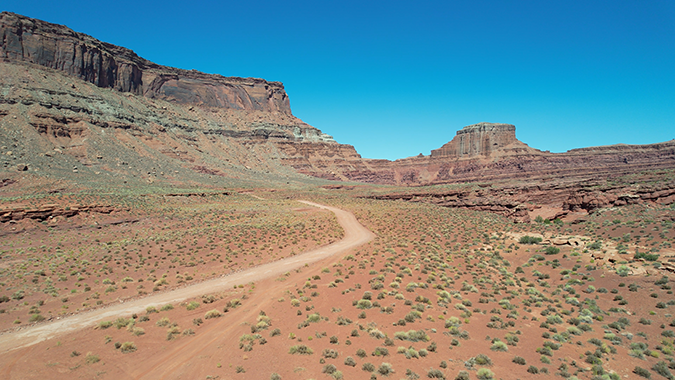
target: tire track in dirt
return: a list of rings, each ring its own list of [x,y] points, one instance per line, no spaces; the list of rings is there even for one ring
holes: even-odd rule
[[[182,288],[114,305],[104,308],[70,316],[54,321],[33,326],[14,332],[5,334],[0,336],[0,355],[20,348],[24,348],[52,338],[94,325],[99,321],[142,312],[149,306],[159,306],[163,304],[180,302],[186,299],[224,290],[231,289],[234,285],[251,282],[279,275],[307,264],[312,263],[366,243],[373,238],[374,234],[358,222],[352,213],[337,208],[301,200],[300,202],[333,212],[344,231],[344,238],[332,244],[309,251],[305,253],[245,270],[241,272],[209,280]],[[191,344],[192,340],[176,348],[175,354],[181,357],[181,351]],[[222,321],[208,331],[213,331],[216,327],[226,321]],[[5,368],[2,372],[11,371],[11,368]],[[153,374],[152,378],[157,378],[157,374]],[[240,311],[232,315],[243,313]]]

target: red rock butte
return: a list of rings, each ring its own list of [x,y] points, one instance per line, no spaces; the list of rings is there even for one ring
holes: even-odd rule
[[[525,144],[517,140],[515,133],[515,126],[511,124],[481,122],[479,123],[467,126],[458,131],[455,138],[438,149],[431,150],[431,158],[450,157],[464,158],[481,157],[488,157],[495,152],[518,149],[526,150],[531,149]]]

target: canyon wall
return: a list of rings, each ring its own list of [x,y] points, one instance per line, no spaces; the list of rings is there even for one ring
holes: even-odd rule
[[[3,11],[0,15],[0,57],[6,60],[28,62],[64,72],[100,87],[188,104],[244,110],[291,113],[288,97],[281,82],[269,82],[262,79],[229,77],[179,69],[158,65],[140,57],[128,49],[99,41],[85,34],[75,32],[67,27]]]
[[[452,140],[430,154],[392,161],[362,158],[352,145],[336,143],[331,136],[293,116],[288,97],[281,83],[252,78],[226,77],[158,65],[140,57],[128,49],[103,42],[65,27],[2,11],[0,17],[0,169],[39,173],[65,178],[77,170],[78,175],[121,177],[146,181],[178,181],[180,177],[194,181],[272,176],[277,181],[308,176],[324,179],[410,186],[475,182],[558,180],[580,182],[618,177],[646,171],[675,169],[675,141],[646,145],[622,145],[577,149],[564,153],[541,152],[517,140],[515,125],[483,122],[461,128]],[[18,179],[5,176],[2,183],[14,183]]]

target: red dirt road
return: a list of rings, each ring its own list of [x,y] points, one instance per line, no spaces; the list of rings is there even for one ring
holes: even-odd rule
[[[174,303],[205,294],[228,290],[237,285],[281,275],[286,272],[320,260],[363,244],[371,240],[375,236],[357,221],[353,214],[340,209],[307,201],[299,201],[306,204],[328,210],[335,214],[344,231],[344,237],[338,242],[306,252],[306,253],[263,265],[226,276],[209,280],[203,282],[167,292],[146,297],[67,317],[57,320],[33,326],[14,332],[4,334],[0,336],[0,355],[5,355],[14,350],[25,348],[46,340],[92,326],[101,321],[143,312],[149,306],[157,306],[168,303]],[[0,378],[11,373],[12,363],[4,363]],[[181,346],[174,352],[177,366],[181,361],[181,351],[187,348]],[[134,375],[139,379],[149,372],[145,371]],[[176,366],[164,366],[163,371],[171,373],[170,368]],[[153,378],[157,378],[157,373],[153,373]]]

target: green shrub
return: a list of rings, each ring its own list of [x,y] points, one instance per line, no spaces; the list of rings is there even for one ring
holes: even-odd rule
[[[653,365],[652,369],[660,375],[668,379],[672,379],[673,378],[671,373],[668,368],[668,364],[664,361],[660,361]]]
[[[94,364],[100,361],[100,359],[98,355],[95,355],[91,353],[88,353],[85,358],[85,362],[88,364]]]
[[[501,341],[497,341],[493,343],[493,344],[490,348],[491,350],[496,351],[504,351],[502,352],[508,351],[508,347],[507,344]]]
[[[549,247],[546,247],[545,252],[546,255],[554,255],[559,253],[560,251],[560,249],[556,247],[551,246],[547,246]]]
[[[217,318],[221,316],[221,314],[218,310],[214,309],[209,311],[205,314],[205,319],[208,319]]]
[[[113,326],[113,322],[109,321],[103,321],[99,323],[98,327],[101,329],[106,329],[112,326]]]
[[[376,367],[371,363],[367,362],[362,365],[362,370],[364,371],[371,372],[375,371]]]
[[[542,240],[542,238],[541,237],[537,237],[529,236],[526,235],[526,236],[521,237],[519,241],[520,244],[539,244]]]
[[[171,304],[166,304],[161,307],[160,311],[166,311],[174,309],[174,306]]]
[[[522,357],[518,356],[515,356],[512,360],[512,362],[520,365],[524,365],[526,364],[526,360]]]
[[[389,375],[394,373],[395,372],[391,364],[384,362],[386,363],[382,363],[378,369],[377,372],[383,376],[389,376]]]
[[[122,353],[131,353],[136,351],[137,349],[136,345],[132,342],[126,342],[121,345],[120,349]]]
[[[638,376],[643,377],[649,379],[651,378],[651,373],[647,370],[638,366],[636,366],[633,371],[633,373],[637,374]]]
[[[427,372],[427,376],[428,378],[437,379],[446,379],[446,378],[442,371],[438,369],[434,369],[432,368]]]
[[[490,369],[484,368],[480,368],[477,372],[476,374],[478,379],[483,380],[490,380],[494,378],[494,374]]]
[[[294,345],[296,346],[292,346],[289,350],[289,353],[292,354],[309,355],[313,354],[313,350],[305,345]]]

